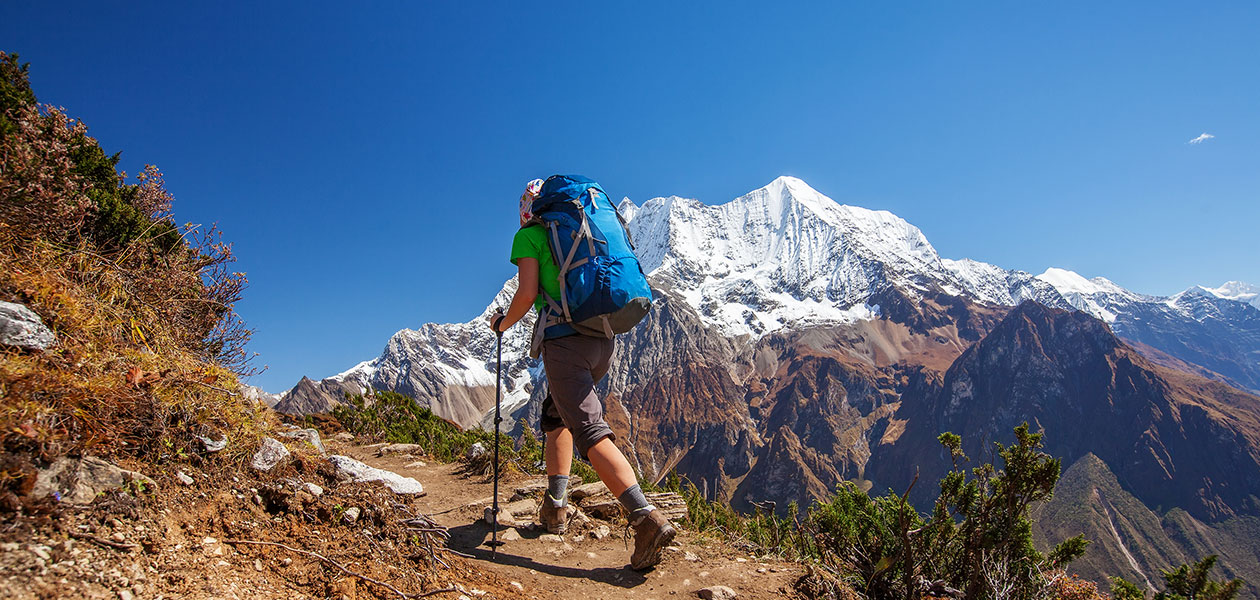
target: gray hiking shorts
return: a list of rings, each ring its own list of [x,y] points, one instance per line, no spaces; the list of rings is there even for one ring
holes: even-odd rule
[[[543,432],[549,432],[564,426],[571,431],[577,448],[584,458],[588,450],[605,437],[616,439],[615,435],[604,420],[602,403],[595,391],[594,386],[608,371],[614,347],[614,340],[594,337],[579,334],[542,341],[542,357],[550,392],[543,402],[540,423]]]

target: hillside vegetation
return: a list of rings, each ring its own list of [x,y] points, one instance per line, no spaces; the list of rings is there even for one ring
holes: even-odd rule
[[[150,165],[132,179],[116,169],[120,155],[107,153],[84,126],[60,108],[38,104],[27,77],[27,69],[14,54],[0,55],[0,300],[22,304],[34,311],[55,334],[57,342],[43,353],[4,348],[0,357],[0,441],[3,445],[1,488],[8,509],[32,486],[33,466],[67,454],[123,455],[157,460],[190,451],[196,434],[245,442],[228,445],[242,452],[271,420],[262,407],[240,397],[238,377],[248,370],[245,348],[249,333],[233,310],[246,283],[244,275],[230,270],[233,254],[213,227],[176,223],[171,212],[172,199],[157,168]]]

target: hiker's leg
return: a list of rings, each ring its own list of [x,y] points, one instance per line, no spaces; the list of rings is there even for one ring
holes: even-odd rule
[[[543,359],[552,401],[550,405],[562,420],[565,427],[571,432],[574,444],[579,452],[589,459],[588,453],[591,447],[605,438],[616,437],[604,420],[602,403],[595,391],[595,373],[601,376],[607,371],[612,349],[612,340],[578,335],[544,341]]]
[[[564,426],[547,432],[546,437],[545,452],[546,472],[548,476],[562,475],[569,476],[573,458],[573,437],[570,431]]]
[[[611,437],[604,437],[587,451],[587,456],[592,466],[614,497],[620,497],[625,490],[637,484],[637,479],[633,470],[628,461],[613,442]]]

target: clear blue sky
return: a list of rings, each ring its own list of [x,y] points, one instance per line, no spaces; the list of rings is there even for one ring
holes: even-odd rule
[[[599,179],[613,195],[641,201],[671,193],[720,204],[785,174],[797,176],[840,202],[892,211],[920,227],[945,258],[972,258],[1037,273],[1056,265],[1154,295],[1234,279],[1260,284],[1260,4],[1253,2],[982,2],[656,3],[399,2],[395,3],[54,3],[11,0],[0,5],[0,47],[29,61],[36,94],[83,119],[108,152],[120,150],[128,173],[152,162],[164,170],[180,221],[219,222],[252,283],[239,309],[256,332],[251,346],[269,370],[253,381],[272,392],[286,389],[303,374],[323,378],[377,355],[392,332],[427,322],[465,321],[479,312],[513,271],[506,259],[522,182],[555,172],[579,172]],[[1216,136],[1198,145],[1187,142],[1204,132]]]

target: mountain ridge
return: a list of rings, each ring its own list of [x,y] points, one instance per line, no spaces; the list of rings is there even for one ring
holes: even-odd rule
[[[1081,310],[1110,323],[1124,337],[1221,374],[1224,379],[1253,390],[1260,389],[1260,349],[1260,311],[1248,291],[1256,286],[1233,282],[1197,295],[1185,292],[1168,298],[1131,293],[1103,278],[1086,279],[1070,271],[1052,268],[1037,276],[973,260],[941,258],[919,230],[891,213],[841,205],[798,179],[785,176],[727,203],[713,206],[675,196],[651,199],[640,206],[627,199],[621,202],[645,272],[655,275],[654,284],[680,295],[698,312],[702,321],[729,336],[760,336],[784,328],[879,319],[883,306],[866,302],[891,285],[923,294],[937,290],[1000,306],[1013,306],[1029,298],[1051,307]],[[392,356],[431,361],[435,356],[409,355],[400,347],[430,345],[457,337],[484,351],[493,337],[476,329],[493,306],[506,306],[515,287],[514,277],[481,315],[465,323],[423,325],[419,338],[403,329],[392,337],[383,354],[324,380],[321,390],[291,388],[281,396],[308,396],[308,401],[290,401],[284,407],[326,408],[337,402],[338,390],[386,389],[387,381],[373,371]],[[504,334],[505,358],[509,358],[512,382],[520,379],[527,336],[521,326]],[[489,351],[448,366],[487,373]],[[1190,346],[1175,339],[1187,326],[1210,329],[1201,342]],[[779,236],[746,231],[749,223],[780,227]],[[881,244],[878,236],[889,227],[899,231],[896,244]],[[1245,344],[1209,343],[1207,338],[1228,338],[1232,334]],[[509,401],[514,407],[528,398],[516,392]],[[784,253],[796,258],[806,248],[806,261],[782,259]],[[838,250],[830,250],[832,240],[847,239]],[[439,380],[459,379],[448,370]],[[397,372],[389,379],[396,382],[408,379]],[[750,236],[746,248],[734,245]],[[896,248],[905,248],[911,256],[901,256]],[[473,387],[485,386],[482,376]],[[409,345],[398,337],[413,338]]]

